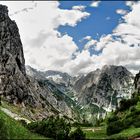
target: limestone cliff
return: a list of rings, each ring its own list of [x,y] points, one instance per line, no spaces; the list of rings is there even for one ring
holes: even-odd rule
[[[25,86],[26,83],[28,83],[28,81],[25,76],[26,75],[25,70],[25,61],[23,53],[22,43],[21,42],[18,28],[15,22],[10,19],[8,15],[8,10],[6,6],[0,5],[0,94],[4,96],[11,102],[20,102],[24,101],[33,102],[33,99],[31,99],[27,98],[27,96],[29,93],[28,89]]]
[[[25,61],[24,56],[22,43],[20,37],[18,28],[15,21],[13,21],[9,18],[8,13],[8,9],[6,6],[0,5],[0,93],[2,101],[5,101],[16,105],[21,107],[20,113],[31,118],[36,119],[40,119],[47,116],[52,115],[64,115],[70,118],[72,118],[74,113],[71,107],[62,99],[58,101],[54,94],[55,91],[51,91],[47,86],[44,90],[35,79],[26,75],[25,65]]]

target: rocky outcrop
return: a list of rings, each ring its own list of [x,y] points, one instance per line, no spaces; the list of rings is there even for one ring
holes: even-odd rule
[[[136,74],[134,82],[136,92],[140,93],[140,70],[138,74]]]
[[[8,10],[6,6],[0,5],[0,94],[4,96],[6,96],[7,99],[12,102],[16,101],[17,102],[21,102],[26,99],[27,101],[28,90],[25,86],[26,82],[27,84],[28,82],[26,78],[25,65],[25,61],[23,53],[22,43],[21,42],[19,33],[18,28],[15,22],[10,19],[8,15]],[[34,100],[30,101],[33,102],[33,101]]]

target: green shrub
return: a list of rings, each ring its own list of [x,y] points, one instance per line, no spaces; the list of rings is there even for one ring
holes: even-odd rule
[[[123,130],[128,128],[132,126],[135,127],[140,127],[140,110],[138,109],[137,109],[136,105],[138,102],[140,97],[138,96],[140,95],[134,94],[132,98],[127,100],[128,99],[124,99],[120,101],[120,105],[116,110],[116,111],[112,113],[112,114],[107,120],[107,134],[110,135],[118,133]]]
[[[136,109],[133,108],[129,110],[132,112],[128,114],[127,115],[125,118],[126,119],[130,117],[132,117],[135,121],[135,119],[139,114],[140,116],[140,110],[138,110],[135,108]]]
[[[119,120],[118,116],[115,116],[114,115],[110,116],[107,120],[107,124],[110,124],[111,122],[118,121]]]
[[[140,116],[135,116],[137,117],[133,118],[133,126],[137,128],[138,127],[140,127]]]
[[[128,99],[122,99],[120,102],[120,108],[119,106],[118,111],[123,111],[128,109],[132,106],[136,105],[139,99],[139,97],[134,97],[136,98]]]
[[[136,110],[132,112],[134,116],[135,115],[137,116],[140,115],[140,110],[136,109],[138,110]]]
[[[81,127],[92,127],[93,125],[93,124],[87,121],[83,121],[82,123],[78,122],[75,122],[71,125],[74,127],[80,126]]]
[[[27,122],[23,119],[19,120],[19,122],[20,123],[25,127],[27,126]]]
[[[71,132],[70,137],[69,135],[70,140],[85,140],[85,134],[81,129],[79,126],[75,131]]]
[[[8,139],[8,130],[6,126],[5,121],[3,118],[0,118],[0,139]]]
[[[136,111],[136,107],[134,106],[133,105],[130,109],[131,112]]]
[[[122,124],[124,123],[122,122],[118,120],[119,121],[112,122],[108,124],[107,129],[107,135],[110,135],[118,133],[126,127]]]
[[[66,122],[63,118],[55,117],[57,118],[51,117],[48,118],[41,121],[35,122],[31,122],[33,123],[28,124],[28,128],[34,132],[41,134],[47,137],[53,138],[57,140],[69,139],[68,138],[68,136],[71,128],[70,123]]]
[[[133,124],[133,119],[134,118],[131,117],[127,118],[123,120],[124,128],[127,128]]]

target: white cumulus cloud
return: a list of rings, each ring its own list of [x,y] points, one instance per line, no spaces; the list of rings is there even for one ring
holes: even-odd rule
[[[127,11],[122,9],[117,9],[116,12],[118,14],[123,15],[127,14]]]
[[[86,36],[82,39],[85,40],[91,40],[93,38],[90,36]]]
[[[74,10],[78,10],[82,11],[85,10],[86,6],[80,5],[76,6],[73,6],[72,9]]]
[[[95,54],[90,57],[89,61],[91,65],[85,66],[85,69],[82,69],[86,71],[95,70],[96,68],[100,68],[105,65],[122,65],[124,66],[133,73],[137,73],[140,69],[140,23],[140,2],[136,2],[138,3],[134,3],[131,6],[132,11],[128,12],[127,14],[122,16],[122,17],[124,20],[125,21],[121,23],[114,29],[112,34],[104,35],[97,41],[94,47],[94,50]],[[96,55],[96,52],[97,52],[98,55]],[[87,42],[87,43],[91,43],[89,42],[91,41]],[[87,44],[84,46],[86,47]],[[94,64],[94,68],[93,66]]]
[[[74,27],[83,19],[87,18],[90,14],[85,11],[83,7],[74,7],[70,10],[64,9],[59,9],[59,2],[55,1],[37,2],[29,2],[13,2],[3,1],[2,3],[7,3],[6,5],[9,7],[9,11],[11,14],[24,9],[27,8],[29,12],[22,11],[10,17],[17,22],[21,36],[23,42],[26,62],[26,64],[33,66],[35,68],[42,70],[48,70],[48,69],[64,71],[74,75],[82,73],[86,73],[95,70],[96,68],[100,68],[104,65],[122,65],[127,67],[131,72],[136,73],[140,68],[140,15],[140,2],[134,3],[126,3],[131,7],[131,11],[126,14],[122,14],[123,21],[114,29],[112,34],[104,35],[97,41],[90,36],[86,36],[81,40],[87,40],[83,50],[80,52],[77,46],[72,37],[67,34],[63,35],[57,30],[59,26],[64,26],[66,25]],[[93,47],[95,53],[92,56],[89,50],[90,47]],[[98,7],[99,1],[94,1],[94,7]]]
[[[98,7],[101,1],[93,1],[90,6],[93,7]]]
[[[95,46],[97,42],[96,40],[92,39],[90,40],[85,44],[84,49],[86,50],[90,48]]]
[[[20,33],[23,44],[24,52],[26,63],[28,65],[30,65],[35,68],[42,70],[46,70],[50,69],[55,70],[67,71],[71,68],[67,68],[64,66],[71,61],[73,57],[73,55],[77,55],[78,53],[77,52],[78,48],[74,41],[73,42],[73,38],[68,35],[67,34],[63,35],[57,30],[59,26],[64,26],[66,25],[74,27],[75,26],[84,19],[88,17],[90,14],[84,11],[85,6],[76,6],[69,10],[67,9],[60,9],[59,6],[59,2],[55,1],[41,1],[35,2],[27,1],[29,2],[24,1],[18,2],[20,1],[9,2],[11,1],[2,1],[4,2],[0,2],[1,3],[7,5],[9,9],[9,14],[11,18],[12,19],[16,21],[19,28]],[[25,9],[29,12],[26,12],[22,9]]]

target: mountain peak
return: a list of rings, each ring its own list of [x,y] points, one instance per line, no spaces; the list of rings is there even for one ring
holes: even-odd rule
[[[3,5],[0,5],[0,22],[4,21],[8,16],[8,10],[7,6]]]
[[[0,4],[0,13],[3,13],[8,14],[8,10],[7,6],[3,5]]]
[[[109,74],[116,76],[126,74],[124,75],[129,75],[133,77],[133,74],[129,71],[123,66],[107,65],[103,66],[103,68],[101,70],[101,71],[106,73]]]
[[[6,6],[2,5],[0,5],[0,37],[1,41],[0,52],[0,62],[1,68],[0,72],[5,73],[10,73],[8,74],[15,73],[19,70],[25,75],[25,61],[24,57],[22,44],[20,39],[19,30],[15,22],[10,19],[8,15],[8,8]]]
[[[103,107],[103,110],[110,111],[115,108],[118,104],[121,98],[130,98],[133,90],[133,80],[134,78],[132,74],[126,68],[122,66],[106,65],[102,68],[103,69],[93,71],[86,75],[84,78],[82,77],[75,82],[74,88],[78,94],[78,100],[83,106],[88,105],[90,109],[93,105],[99,108]]]

